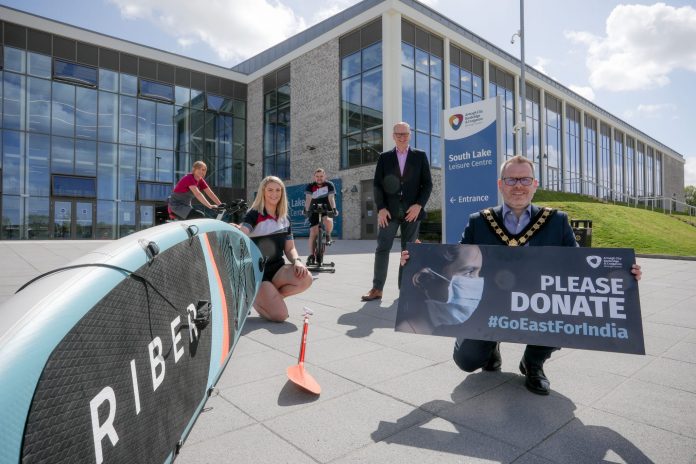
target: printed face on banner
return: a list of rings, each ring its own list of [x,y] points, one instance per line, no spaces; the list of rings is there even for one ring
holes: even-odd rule
[[[504,203],[514,210],[524,209],[530,204],[538,186],[538,182],[535,178],[530,186],[526,186],[519,181],[512,186],[508,185],[499,178],[498,186],[503,198]],[[512,178],[519,179],[527,177],[534,177],[534,173],[530,165],[526,163],[509,163],[500,178]]]

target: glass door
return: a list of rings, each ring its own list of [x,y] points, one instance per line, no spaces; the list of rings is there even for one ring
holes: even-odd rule
[[[95,231],[94,214],[95,203],[91,201],[68,199],[54,199],[51,205],[50,231],[52,232],[52,238],[57,239],[75,240],[80,239],[93,239]]]

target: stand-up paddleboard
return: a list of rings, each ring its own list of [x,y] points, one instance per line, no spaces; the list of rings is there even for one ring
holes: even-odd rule
[[[229,359],[261,281],[262,257],[257,247],[237,229],[220,221],[206,219],[171,223],[136,233],[83,256],[63,269],[33,281],[0,307],[0,463],[80,463],[170,462],[193,425]]]

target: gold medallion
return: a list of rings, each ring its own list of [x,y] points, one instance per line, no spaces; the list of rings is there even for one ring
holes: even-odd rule
[[[512,240],[509,240],[508,245],[509,246],[518,246],[518,241],[514,239],[510,239]]]

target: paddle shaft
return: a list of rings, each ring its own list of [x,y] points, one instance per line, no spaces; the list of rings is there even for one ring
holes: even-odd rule
[[[303,365],[305,356],[306,343],[308,328],[308,318],[306,315],[304,319],[302,338],[298,363]]]

